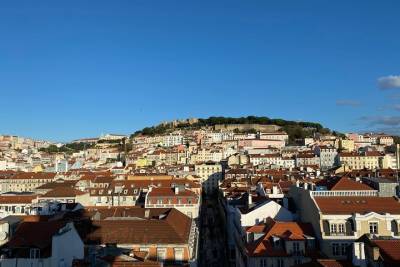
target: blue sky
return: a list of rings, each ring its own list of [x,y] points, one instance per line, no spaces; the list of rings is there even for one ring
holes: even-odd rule
[[[275,118],[314,121],[340,131],[385,130],[391,132],[400,132],[400,33],[400,1],[153,1],[12,1],[0,2],[0,133],[63,141],[84,137],[98,136],[102,133],[131,133],[138,129],[166,120],[191,117],[260,115]]]

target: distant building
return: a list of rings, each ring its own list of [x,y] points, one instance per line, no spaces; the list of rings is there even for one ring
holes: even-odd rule
[[[214,192],[218,189],[219,185],[219,183],[222,179],[223,178],[222,171],[222,165],[219,163],[206,162],[208,163],[196,164],[195,167],[195,172],[201,179],[200,181],[203,187],[204,191],[208,194]]]

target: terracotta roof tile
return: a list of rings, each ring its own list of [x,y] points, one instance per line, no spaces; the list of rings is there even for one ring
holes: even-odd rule
[[[393,197],[354,197],[351,196],[347,197],[316,197],[314,198],[318,206],[322,213],[329,214],[346,214],[359,213],[363,214],[371,212],[382,213],[400,214],[400,204],[398,200]]]
[[[37,195],[1,195],[0,198],[0,204],[25,204],[32,203],[33,200],[36,199]]]
[[[86,237],[88,243],[99,243],[103,244],[108,243],[133,244],[147,244],[151,243],[164,244],[180,244],[188,242],[191,224],[191,219],[182,213],[175,209],[171,209],[166,212],[165,216],[157,219],[144,218],[120,219],[93,221],[94,230]]]
[[[46,198],[59,197],[76,197],[76,196],[85,194],[86,193],[71,187],[58,187],[50,191],[43,195],[41,196]]]
[[[193,192],[187,189],[179,189],[179,191],[176,195],[174,189],[175,188],[161,187],[159,188],[152,188],[152,189],[148,194],[149,197],[169,196],[192,196],[194,197],[199,196]]]
[[[307,223],[289,222],[284,222],[276,221],[270,218],[268,218],[265,223],[261,223],[257,225],[246,228],[246,232],[251,233],[262,233],[265,235],[263,237],[256,241],[247,245],[246,247],[248,252],[250,256],[287,256],[285,251],[282,249],[278,249],[273,247],[270,242],[270,237],[275,236],[281,238],[285,240],[304,240],[306,236],[314,236],[312,225]]]
[[[360,182],[355,181],[355,180],[348,177],[342,176],[343,177],[338,177],[328,178],[321,180],[316,183],[317,186],[326,186],[328,190],[338,191],[347,190],[353,190],[351,191],[358,190],[374,190],[374,189],[367,185]]]
[[[382,257],[383,257],[385,262],[391,263],[395,263],[400,264],[400,241],[399,239],[395,239],[393,240],[373,240],[374,244],[379,247],[380,253]]]

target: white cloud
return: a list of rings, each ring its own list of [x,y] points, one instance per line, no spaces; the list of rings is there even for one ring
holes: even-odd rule
[[[388,89],[400,88],[400,75],[388,75],[390,76],[380,77],[378,80],[378,87],[383,90]]]

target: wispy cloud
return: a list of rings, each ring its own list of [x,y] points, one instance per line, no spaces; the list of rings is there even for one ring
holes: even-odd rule
[[[378,78],[378,87],[382,90],[384,90],[398,88],[400,89],[400,75],[391,75],[387,76]]]
[[[346,106],[357,107],[361,105],[361,102],[355,100],[345,99],[340,99],[342,100],[337,100],[336,103],[337,106]]]
[[[400,111],[400,104],[396,104],[392,105],[392,108],[397,111]]]
[[[377,107],[377,110],[381,112],[384,111],[390,111],[394,110],[396,111],[400,111],[400,104],[388,104],[381,106]]]
[[[364,132],[372,132],[383,133],[393,135],[400,135],[400,127],[374,127],[376,128],[372,128],[361,130]]]
[[[359,119],[369,124],[369,126],[400,126],[400,116],[364,116]]]

